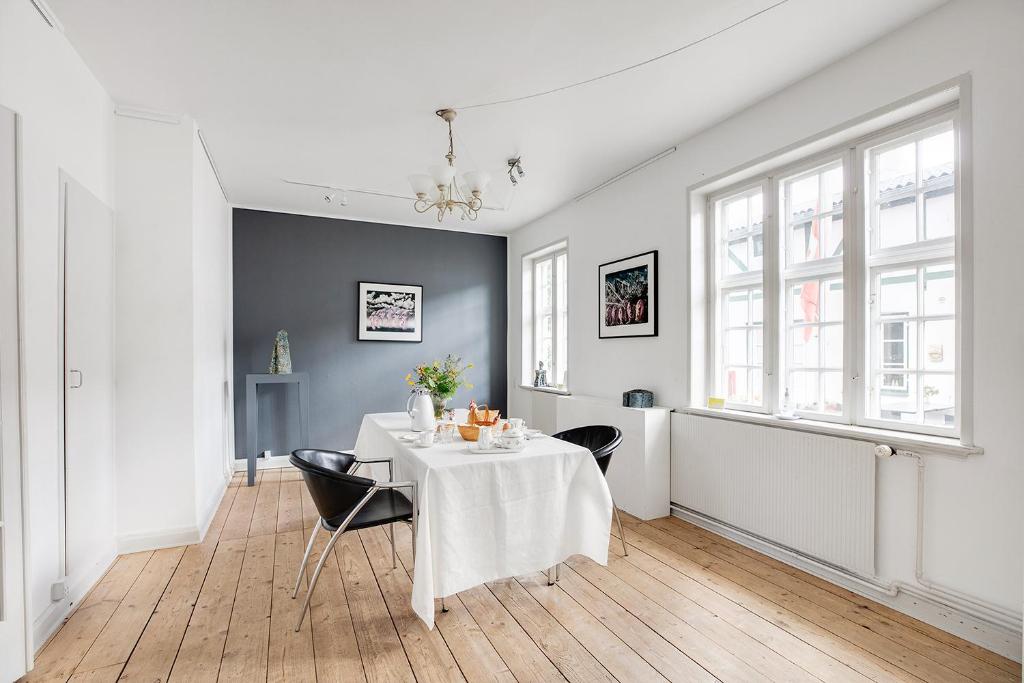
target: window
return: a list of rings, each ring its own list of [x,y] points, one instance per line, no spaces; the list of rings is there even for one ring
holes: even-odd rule
[[[568,263],[566,243],[559,243],[523,258],[523,365],[522,380],[524,385],[537,386],[536,381],[541,380],[540,386],[563,390],[567,390],[568,358]],[[538,379],[537,372],[540,368],[543,362],[543,373]]]
[[[767,413],[791,412],[806,418],[951,436],[959,435],[958,298],[956,241],[960,227],[959,204],[958,116],[955,106],[858,140],[854,143],[798,161],[707,196],[706,272],[707,310],[707,394],[725,399],[726,408]]]

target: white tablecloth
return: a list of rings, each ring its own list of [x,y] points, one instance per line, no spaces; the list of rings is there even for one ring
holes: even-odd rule
[[[410,432],[410,419],[404,412],[364,415],[355,449],[358,458],[393,457],[396,480],[417,480],[419,488],[419,520],[412,600],[413,609],[430,628],[434,624],[434,600],[494,580],[544,570],[576,554],[584,555],[601,564],[606,565],[612,510],[611,495],[590,450],[550,437],[529,440],[524,452],[480,455],[467,451],[470,444],[461,440],[419,449],[397,438]]]

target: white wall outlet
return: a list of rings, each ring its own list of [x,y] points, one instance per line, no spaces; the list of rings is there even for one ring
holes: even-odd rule
[[[69,596],[69,588],[64,580],[52,583],[50,591],[51,595],[51,600],[54,602],[60,602]]]

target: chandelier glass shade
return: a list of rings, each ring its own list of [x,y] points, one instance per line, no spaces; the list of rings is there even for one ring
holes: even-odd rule
[[[437,212],[437,221],[442,222],[446,214],[454,215],[458,209],[460,219],[476,220],[483,205],[482,195],[490,180],[490,175],[484,171],[469,171],[459,177],[456,169],[453,140],[452,123],[457,113],[451,109],[443,109],[435,112],[448,126],[449,149],[445,157],[448,163],[430,166],[427,174],[417,174],[407,177],[416,197],[414,208],[418,213]]]

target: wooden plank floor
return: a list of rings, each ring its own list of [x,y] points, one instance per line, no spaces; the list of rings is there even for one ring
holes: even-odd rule
[[[412,569],[409,530],[400,524],[398,569],[392,568],[389,539],[382,528],[346,534],[329,558],[301,632],[292,630],[301,602],[290,598],[296,570],[317,514],[297,472],[286,469],[260,471],[257,486],[249,488],[236,476],[202,544],[121,556],[40,653],[28,680],[119,681],[548,681],[1021,681],[1019,664],[673,517],[644,522],[623,515],[629,555],[624,557],[619,539],[611,536],[608,567],[577,556],[563,566],[560,584],[550,588],[541,574],[508,579],[465,591],[447,601],[450,611],[437,617],[435,630],[427,630],[410,608]],[[320,534],[306,580],[325,545],[327,534]]]

